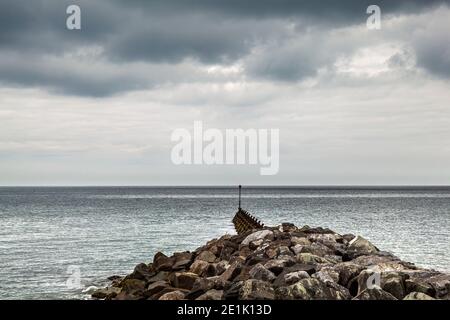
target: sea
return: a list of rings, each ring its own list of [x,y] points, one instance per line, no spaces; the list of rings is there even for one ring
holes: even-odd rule
[[[238,206],[238,191],[236,187],[0,187],[0,299],[88,299],[91,291],[106,284],[108,276],[128,274],[139,263],[152,261],[154,254],[159,251],[169,254],[178,251],[193,250],[210,240],[225,234],[236,234],[231,221]],[[327,227],[341,234],[351,233],[365,237],[382,250],[391,252],[404,260],[412,262],[419,266],[442,271],[450,271],[450,187],[244,187],[242,191],[242,206],[268,226],[291,222],[299,226],[305,225]]]

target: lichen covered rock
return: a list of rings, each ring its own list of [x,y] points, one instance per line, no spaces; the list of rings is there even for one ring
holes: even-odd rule
[[[91,294],[94,299],[131,300],[149,299],[154,300],[230,300],[234,299],[247,300],[283,299],[316,300],[411,300],[450,299],[450,274],[423,269],[402,260],[390,253],[381,251],[368,240],[351,234],[340,235],[326,228],[304,226],[299,228],[292,224],[285,223],[278,227],[249,231],[236,235],[224,235],[218,239],[214,239],[192,252],[181,252],[168,256],[160,252],[155,254],[152,262],[138,264],[130,274],[124,277],[116,276],[110,278],[111,284],[105,288],[96,290]]]

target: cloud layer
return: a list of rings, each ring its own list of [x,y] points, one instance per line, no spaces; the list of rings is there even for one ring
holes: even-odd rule
[[[450,1],[378,1],[382,13],[381,30],[368,30],[366,8],[372,1],[297,1],[292,0],[226,1],[137,1],[105,1],[5,0],[0,3],[0,184],[236,184],[441,184],[449,174],[450,102]],[[261,178],[257,167],[175,166],[170,162],[170,132],[176,128],[192,128],[193,121],[199,121],[212,128],[280,128],[280,175]],[[81,7],[82,31],[66,30],[66,6],[75,3]]]
[[[43,87],[52,91],[85,96],[106,96],[172,82],[194,81],[189,77],[180,77],[186,62],[191,61],[191,67],[201,73],[202,66],[221,65],[240,65],[243,77],[259,80],[299,81],[316,75],[324,68],[330,70],[340,57],[353,55],[360,48],[381,41],[392,41],[408,47],[418,66],[433,74],[447,78],[449,74],[448,8],[447,1],[380,1],[384,22],[393,20],[393,25],[384,25],[381,35],[365,30],[350,30],[356,26],[364,26],[367,16],[366,11],[369,1],[278,1],[275,6],[273,1],[137,1],[90,1],[77,1],[82,13],[82,31],[70,31],[65,28],[65,9],[72,1],[21,1],[5,0],[0,5],[0,81],[8,85]],[[420,16],[431,12],[439,12],[430,21],[420,21]],[[399,21],[406,17],[416,20],[416,24]],[[199,75],[200,82],[209,75]],[[143,72],[129,72],[137,68]],[[180,72],[174,66],[181,65]]]

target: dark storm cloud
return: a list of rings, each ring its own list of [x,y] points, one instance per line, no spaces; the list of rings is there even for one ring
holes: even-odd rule
[[[236,17],[268,18],[271,17],[294,17],[298,16],[318,18],[322,18],[321,23],[326,23],[328,19],[330,23],[335,23],[340,20],[345,22],[362,20],[360,13],[365,11],[368,6],[373,4],[380,5],[385,13],[406,12],[412,12],[448,1],[442,0],[431,0],[427,1],[419,0],[380,0],[376,1],[370,0],[346,0],[342,1],[328,0],[315,1],[309,0],[249,0],[245,1],[239,0],[179,0],[175,1],[159,0],[150,1],[142,0],[135,0],[125,1],[116,0],[116,5],[124,5],[124,7],[145,8],[153,12],[165,13],[182,12],[195,12],[212,13]]]
[[[85,61],[85,71],[70,72],[70,66],[64,66],[65,56],[81,48],[97,46],[103,49],[99,57],[115,68],[130,63],[139,62],[176,64],[189,58],[206,64],[231,63],[245,57],[255,48],[283,36],[288,22],[296,25],[300,33],[308,27],[332,29],[341,26],[365,23],[367,6],[373,2],[360,0],[338,1],[259,0],[251,1],[234,0],[220,1],[205,0],[109,1],[75,1],[37,0],[33,1],[3,0],[0,4],[0,57],[7,57],[16,53],[28,53],[23,58],[34,60],[34,64],[26,62],[14,69],[3,61],[0,65],[0,82],[26,86],[43,86],[74,94],[100,96],[151,86],[155,82],[140,74],[134,77],[130,73],[108,72],[90,66],[91,60]],[[314,74],[329,58],[317,54],[317,42],[309,46],[301,45],[304,64],[292,69],[290,60],[296,53],[285,49],[285,56],[279,55],[275,46],[274,51],[250,61],[247,67],[250,76],[295,81]],[[385,14],[401,14],[420,11],[450,1],[414,1],[408,0],[388,1],[377,1]],[[430,49],[440,45],[432,42],[429,47],[418,46],[418,63],[429,71],[447,75],[442,69],[442,63],[448,63],[445,53]],[[65,28],[66,7],[71,4],[79,4],[82,10],[82,31],[70,31]],[[46,56],[55,57],[44,64],[36,63]],[[95,72],[104,72],[108,77],[103,77]]]

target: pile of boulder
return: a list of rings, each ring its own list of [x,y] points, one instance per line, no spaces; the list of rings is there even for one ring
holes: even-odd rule
[[[318,300],[425,300],[450,298],[450,274],[420,268],[411,263],[405,262],[388,252],[381,251],[366,239],[350,234],[340,235],[328,229],[307,227],[299,228],[292,224],[285,223],[278,227],[267,227],[237,235],[226,235],[210,241],[193,252],[181,252],[168,256],[160,252],[156,253],[151,263],[137,265],[132,273],[124,277],[118,276],[110,277],[111,283],[108,287],[96,290],[91,296],[97,299],[130,300],[144,299],[157,300],[227,300],[231,299],[248,300],[283,299]]]

